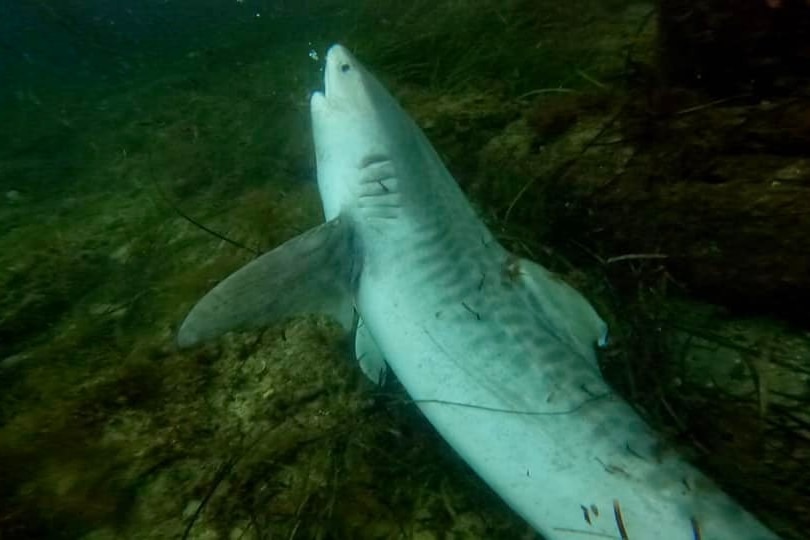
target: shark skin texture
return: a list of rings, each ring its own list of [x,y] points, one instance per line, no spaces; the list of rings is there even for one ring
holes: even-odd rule
[[[481,221],[421,130],[390,94],[345,47],[333,45],[326,56],[323,91],[311,95],[311,112],[324,224],[284,243],[226,278],[194,306],[178,332],[178,344],[187,347],[233,330],[265,325],[298,313],[327,313],[355,332],[356,353],[362,370],[377,384],[390,368],[428,420],[461,457],[508,505],[548,540],[606,539],[625,540],[770,540],[779,538],[676,453],[669,450],[634,410],[606,384],[599,369],[594,347],[606,342],[606,325],[581,294],[540,265],[506,251]]]

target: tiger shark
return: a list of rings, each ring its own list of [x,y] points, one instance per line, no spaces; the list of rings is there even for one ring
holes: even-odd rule
[[[389,366],[420,410],[464,461],[515,511],[548,540],[604,539],[627,540],[765,540],[779,538],[689,463],[669,450],[632,407],[611,389],[601,375],[594,348],[606,341],[606,324],[578,291],[544,268],[505,249],[481,221],[421,130],[390,94],[345,47],[333,45],[325,56],[324,90],[311,95],[311,115],[316,153],[317,179],[326,222],[250,262],[217,285],[193,307],[178,332],[178,345],[190,346],[233,330],[265,325],[299,313],[327,313],[355,332],[355,353],[365,374],[379,383]]]

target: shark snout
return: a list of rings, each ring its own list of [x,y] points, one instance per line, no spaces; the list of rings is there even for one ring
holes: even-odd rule
[[[327,53],[324,80],[326,98],[331,101],[335,100],[348,101],[355,100],[364,95],[365,78],[363,68],[346,48],[338,44],[331,46]]]
[[[326,58],[327,70],[334,70],[344,74],[356,68],[358,64],[354,57],[346,48],[339,44],[335,44],[328,49]]]

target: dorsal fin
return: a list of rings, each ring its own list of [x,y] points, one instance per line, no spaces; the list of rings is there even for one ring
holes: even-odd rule
[[[607,326],[591,305],[580,293],[561,278],[537,264],[527,259],[518,259],[517,263],[520,281],[525,287],[528,294],[532,297],[532,304],[540,317],[554,334],[582,356],[595,361],[594,347],[607,345]]]

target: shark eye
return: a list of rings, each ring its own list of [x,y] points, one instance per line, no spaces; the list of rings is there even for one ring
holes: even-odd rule
[[[345,63],[340,66],[341,71],[344,73],[348,72],[350,69],[350,65]]]

